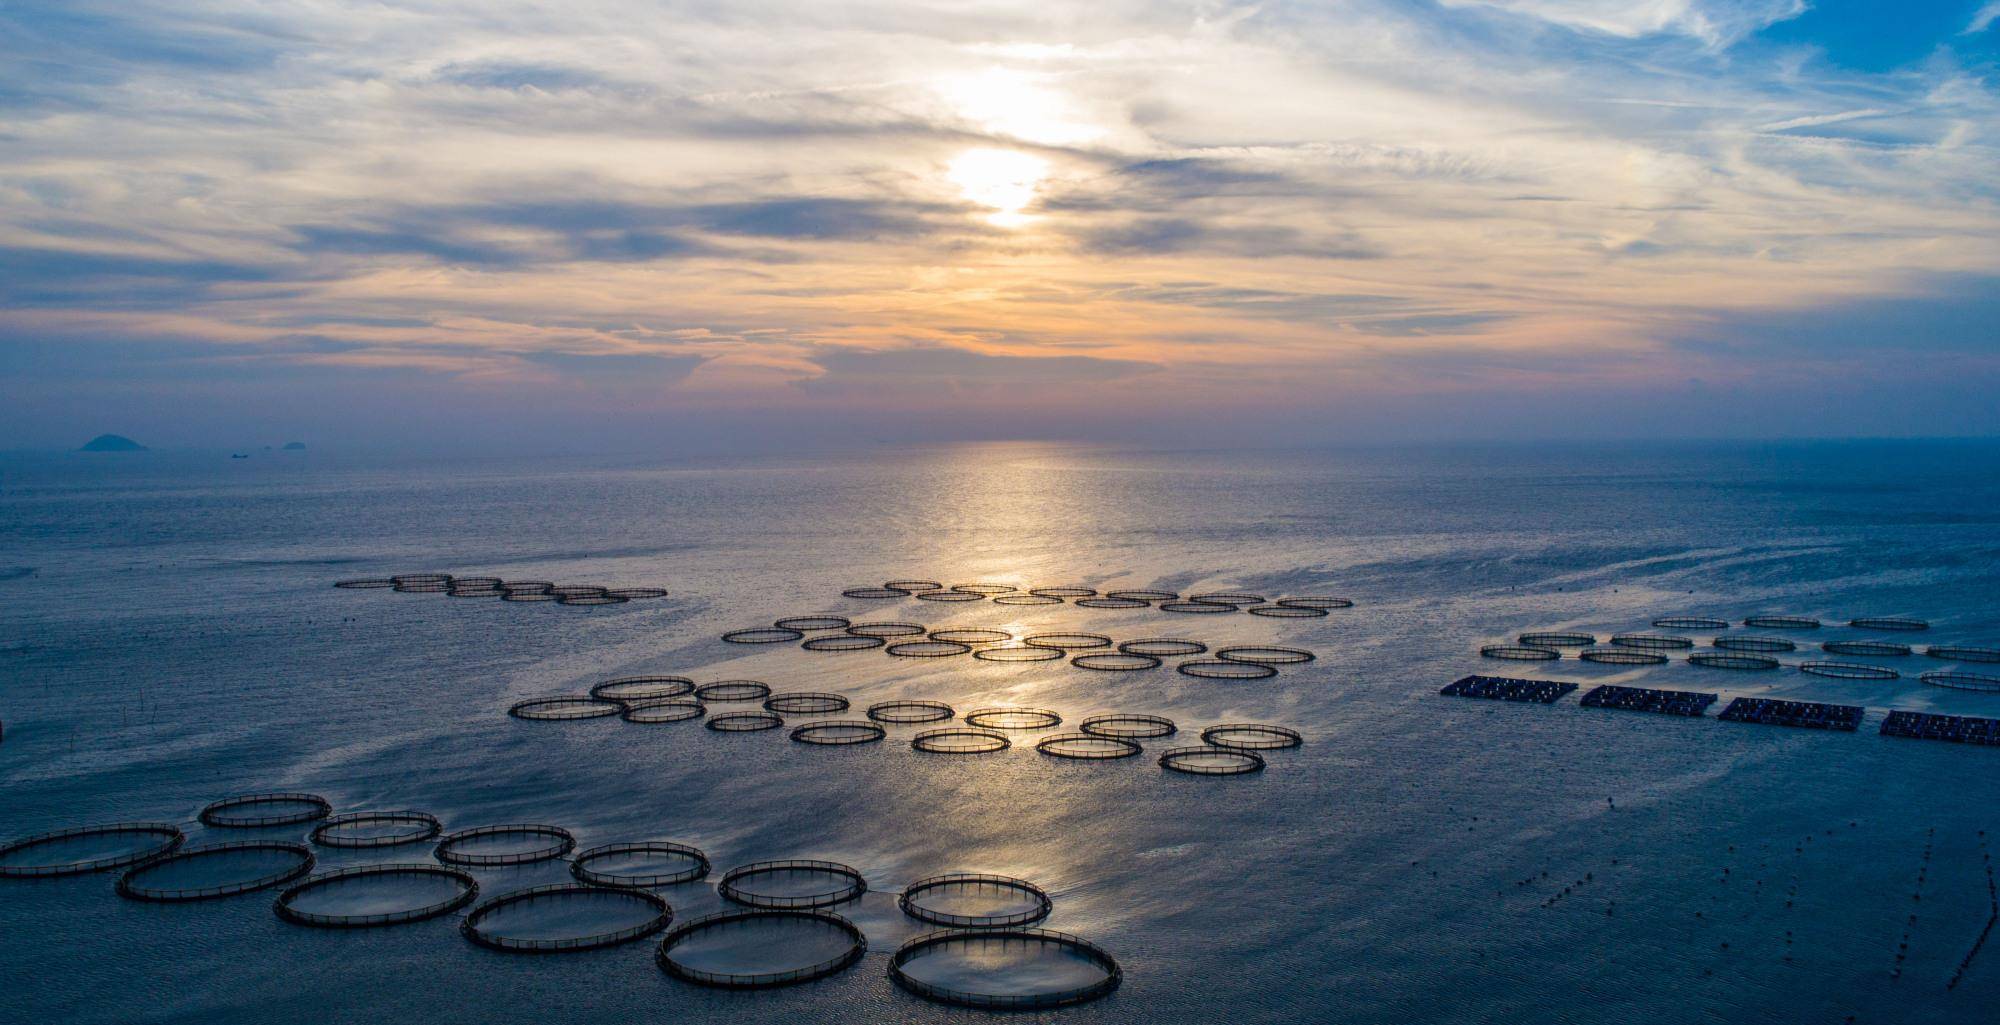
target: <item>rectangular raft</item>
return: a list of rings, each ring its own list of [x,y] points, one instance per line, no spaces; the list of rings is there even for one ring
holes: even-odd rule
[[[1966,716],[1958,716],[1896,710],[1889,713],[1880,730],[1882,735],[2000,747],[2000,719]]]
[[[1517,702],[1551,704],[1578,688],[1575,683],[1470,675],[1451,683],[1440,690],[1441,695],[1501,700]]]
[[[1601,684],[1585,694],[1580,701],[1583,706],[1656,713],[1689,717],[1703,717],[1708,707],[1720,698],[1716,693],[1640,688]]]
[[[1857,729],[1865,713],[1863,707],[1821,703],[1740,697],[1733,700],[1717,718],[1727,721],[1853,732]]]

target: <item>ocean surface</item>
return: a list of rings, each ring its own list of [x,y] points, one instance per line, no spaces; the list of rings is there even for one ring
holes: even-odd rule
[[[1916,616],[1934,624],[1914,644],[2000,645],[2000,445],[1969,443],[1508,447],[1247,453],[1141,452],[1024,442],[721,461],[591,458],[454,461],[306,454],[0,455],[0,839],[104,820],[187,821],[191,843],[240,837],[190,824],[206,802],[247,791],[314,791],[341,810],[422,809],[452,829],[515,821],[563,825],[583,845],[658,838],[699,846],[716,866],[706,881],[661,889],[680,921],[723,907],[712,884],[727,867],[777,857],[829,859],[859,868],[871,892],[840,910],[868,934],[869,954],[844,974],[791,989],[723,993],[672,980],[653,963],[654,942],[536,957],[469,944],[452,917],[375,930],[318,930],[281,922],[267,892],[185,905],[145,905],[114,894],[115,873],[0,885],[0,1022],[977,1021],[992,1014],[925,1003],[889,982],[888,955],[921,928],[895,906],[903,885],[942,872],[994,872],[1033,880],[1054,898],[1048,926],[1101,944],[1125,971],[1115,995],[1050,1015],[1069,1022],[1991,1022],[2000,1003],[2000,938],[1965,963],[1990,916],[1988,845],[2000,845],[2000,750],[1877,735],[1888,707],[2000,716],[2000,697],[1920,684],[1930,658],[1880,659],[1904,678],[1875,682],[1665,666],[1495,662],[1477,651],[1530,630],[1645,631],[1662,615],[1820,617],[1788,664],[1811,658],[1855,616]],[[995,757],[922,756],[899,725],[883,743],[831,749],[685,723],[527,722],[506,715],[510,703],[645,672],[839,693],[864,706],[894,697],[1049,707],[1070,726],[1097,712],[1171,716],[1182,734],[1118,762],[1071,762],[1040,755],[1026,739]],[[719,634],[819,611],[870,620],[1305,646],[1319,658],[1255,682],[1033,665],[726,645]],[[1438,696],[1468,672],[1858,703],[1871,711],[1855,735],[1698,719]],[[904,579],[1345,596],[1357,604],[1321,619],[841,598],[841,589]],[[334,580],[422,571],[670,589],[669,598],[593,608],[332,588]],[[1255,775],[1209,779],[1163,772],[1155,754],[1232,720],[1291,726],[1306,738]],[[567,878],[562,864],[476,870],[483,896]],[[319,868],[430,858],[424,846],[319,853]]]

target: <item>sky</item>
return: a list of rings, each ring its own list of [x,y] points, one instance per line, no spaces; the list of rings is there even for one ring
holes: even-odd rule
[[[169,448],[280,443],[546,449],[1019,438],[1272,444],[1443,439],[1996,435],[2000,416],[2000,0],[1328,0],[1255,3],[562,0],[558,3],[457,0],[0,0],[0,448],[72,447],[105,430]]]

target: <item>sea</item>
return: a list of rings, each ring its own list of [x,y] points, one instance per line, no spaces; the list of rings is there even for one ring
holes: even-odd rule
[[[1383,447],[1282,451],[1160,451],[1059,443],[982,443],[712,458],[648,455],[455,458],[337,452],[0,454],[0,840],[118,820],[179,823],[192,845],[248,839],[303,841],[311,826],[217,830],[196,821],[210,801],[253,792],[311,792],[339,811],[419,810],[449,831],[508,822],[562,826],[579,846],[661,839],[698,847],[714,866],[707,879],[661,888],[677,926],[726,907],[715,886],[727,869],[767,859],[821,859],[857,869],[868,892],[833,909],[866,934],[866,954],[829,978],[781,988],[722,991],[674,979],[655,962],[659,935],[600,949],[527,955],[468,943],[461,912],[385,928],[309,929],[273,914],[279,889],[172,905],[121,898],[117,872],[0,881],[0,1022],[971,1022],[1006,1014],[935,1003],[897,986],[889,973],[900,945],[932,928],[899,909],[902,888],[940,873],[993,873],[1032,881],[1053,904],[1041,928],[1084,938],[1116,959],[1121,983],[1108,997],[1040,1014],[1064,1022],[1406,1023],[1993,1022],[2000,999],[1992,857],[2000,828],[2000,748],[1880,735],[1889,709],[2000,717],[2000,695],[1925,684],[1924,671],[2000,672],[1920,654],[1926,646],[2000,647],[2000,444],[1979,440]],[[1315,658],[1252,681],[1137,670],[728,643],[722,634],[812,613],[875,622],[1306,648]],[[620,720],[524,721],[509,706],[643,673],[840,694],[852,708],[746,734]],[[905,724],[875,743],[825,747],[790,740],[792,727],[898,699],[1051,709],[1064,723],[982,757],[919,753]],[[1351,599],[1314,619],[842,596],[894,580]],[[1791,639],[1776,671],[1705,669],[1672,650],[1661,665],[1497,661],[1479,652],[1535,631],[1680,634],[1705,651],[1719,632]],[[1599,708],[1440,696],[1468,673],[1707,692],[1721,699],[1700,719]],[[339,580],[424,572],[669,590],[668,597],[591,607],[333,587]],[[1168,772],[1157,757],[1220,722],[1282,725],[1304,739],[1244,776]],[[1039,754],[1035,740],[1108,712],[1164,716],[1179,728],[1133,757],[1083,762]],[[1723,705],[1746,695],[1864,706],[1856,733],[1718,721]],[[1030,991],[1079,976],[1056,949],[1014,965],[958,965],[968,979]],[[474,869],[481,899],[570,878],[564,861]],[[316,872],[380,862],[435,862],[430,842],[371,849],[315,848]],[[1911,644],[1908,657],[1830,657],[1820,645],[1855,638]],[[1800,672],[1809,660],[1874,663],[1897,678],[1855,681]],[[1860,617],[1918,618],[1929,630],[1895,635],[1847,626]],[[1744,630],[1760,614],[1817,618],[1818,628]],[[1726,619],[1728,631],[1656,629],[1657,618]],[[756,962],[755,942],[713,956]],[[571,915],[523,928],[582,928]]]

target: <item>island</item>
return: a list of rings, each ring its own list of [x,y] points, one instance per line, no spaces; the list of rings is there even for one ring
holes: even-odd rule
[[[79,451],[90,452],[135,452],[148,451],[147,447],[125,436],[114,434],[102,434],[92,439],[80,448]]]

